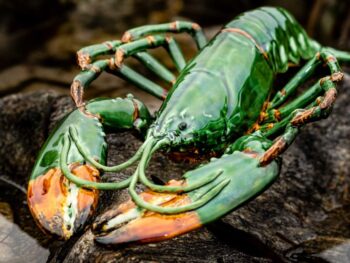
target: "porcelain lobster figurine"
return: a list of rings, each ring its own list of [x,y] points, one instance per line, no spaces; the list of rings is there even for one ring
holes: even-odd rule
[[[71,94],[77,108],[63,119],[49,137],[39,154],[29,182],[28,203],[31,211],[39,226],[45,231],[66,239],[80,229],[96,208],[99,190],[115,190],[128,187],[131,200],[101,216],[93,224],[97,242],[110,245],[137,241],[146,242],[163,240],[188,232],[223,216],[261,193],[277,178],[280,168],[279,156],[288,148],[304,125],[328,116],[335,101],[337,92],[336,85],[343,77],[338,61],[350,61],[350,54],[323,46],[308,37],[304,30],[288,12],[280,8],[264,7],[240,15],[226,25],[208,43],[199,25],[188,22],[176,22],[138,27],[127,31],[120,41],[111,41],[81,49],[78,53],[78,62],[82,70],[75,78],[71,87]],[[194,151],[216,151],[220,157],[184,174],[182,180],[171,180],[167,185],[158,185],[146,177],[146,170],[153,153],[159,149]],[[152,117],[143,103],[131,96],[124,99],[99,99],[83,102],[83,90],[104,71],[120,76],[163,101],[156,117]],[[125,162],[112,167],[106,166],[106,145],[104,131],[106,127],[114,129],[136,129],[144,135],[145,141],[132,158]],[[199,51],[193,59],[186,62],[174,38],[165,33],[189,33],[194,38]],[[137,59],[162,79],[172,86],[169,92],[127,66],[124,61],[131,56]],[[137,162],[137,167],[131,178],[118,182],[104,182],[100,180],[102,172],[119,171]],[[170,55],[179,73],[176,78],[174,74],[146,51],[158,47],[164,47]],[[302,95],[296,96],[294,91],[322,66],[327,67],[328,74],[314,83]],[[297,74],[283,87],[274,87],[274,81],[277,74],[286,72],[291,64],[303,65]],[[142,193],[136,193],[135,186],[140,183],[149,189]],[[113,55],[109,58],[98,60],[99,55]]]

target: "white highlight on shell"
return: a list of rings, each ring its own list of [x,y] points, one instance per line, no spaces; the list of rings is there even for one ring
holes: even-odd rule
[[[179,115],[180,115],[181,118],[185,118],[187,113],[187,109],[185,109],[181,111]]]
[[[205,112],[203,112],[203,116],[210,118],[212,118],[212,115]]]
[[[298,37],[298,41],[300,44],[303,50],[304,49],[306,48],[306,45],[304,37],[302,33],[299,33]]]
[[[283,62],[281,63],[285,63],[287,62],[287,58],[284,46],[282,44],[279,49],[280,57],[281,61]]]
[[[293,37],[290,37],[289,41],[290,45],[291,48],[294,53],[297,53],[297,46],[295,41]]]
[[[75,222],[78,210],[78,199],[79,187],[78,187],[73,183],[67,182],[68,190],[69,194],[67,196],[66,203],[63,208],[63,217],[65,227],[71,236],[73,234],[74,226],[74,222]]]
[[[135,208],[134,208],[124,213],[120,214],[107,222],[103,227],[103,230],[106,231],[110,229],[114,228],[121,224],[125,223],[134,219],[138,217],[141,213],[139,209]]]

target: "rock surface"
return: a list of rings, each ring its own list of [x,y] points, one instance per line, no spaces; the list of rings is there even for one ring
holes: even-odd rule
[[[138,262],[143,261],[176,262],[350,262],[350,256],[350,188],[350,117],[350,80],[348,76],[339,90],[339,96],[332,114],[329,118],[305,127],[295,142],[284,155],[282,172],[279,179],[263,194],[251,202],[218,221],[191,233],[164,242],[144,245],[134,245],[110,249],[95,244],[90,229],[66,242],[56,241],[43,235],[36,227],[28,212],[23,194],[18,194],[19,187],[26,187],[26,183],[37,152],[55,123],[65,115],[72,107],[71,100],[67,97],[45,92],[9,96],[0,100],[0,173],[17,186],[14,197],[19,203],[10,200],[0,195],[1,202],[9,202],[13,210],[13,220],[21,229],[37,239],[40,244],[51,251],[49,262]],[[141,143],[139,139],[128,132],[108,135],[109,151],[109,164],[117,163],[129,157]],[[149,173],[152,177],[163,181],[180,176],[190,165],[183,163],[174,163],[162,154],[158,154],[151,163]],[[125,191],[103,193],[100,202],[99,213],[112,208],[129,197]],[[133,172],[131,168],[118,175],[111,173],[110,178],[124,178]],[[0,188],[9,189],[4,182],[0,180]]]

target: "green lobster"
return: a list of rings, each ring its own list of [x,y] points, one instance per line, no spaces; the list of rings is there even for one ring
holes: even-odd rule
[[[78,62],[82,70],[75,78],[71,87],[71,94],[77,108],[62,120],[45,143],[38,157],[29,182],[28,203],[33,216],[43,230],[67,239],[82,227],[97,206],[98,190],[112,190],[128,188],[131,199],[117,208],[102,215],[93,224],[97,242],[104,244],[159,241],[190,231],[221,217],[258,195],[274,182],[280,172],[280,155],[288,148],[304,125],[328,116],[335,101],[337,92],[336,85],[344,76],[337,61],[350,62],[350,54],[323,46],[308,37],[304,30],[288,12],[280,8],[263,7],[243,14],[228,23],[208,44],[200,27],[196,24],[188,22],[177,22],[139,27],[126,32],[120,41],[110,41],[81,49],[78,53]],[[167,185],[159,185],[148,179],[145,172],[153,153],[160,149],[204,153],[210,150],[222,155],[195,169],[185,173],[182,180],[171,180]],[[120,76],[164,101],[154,120],[145,106],[130,95],[124,99],[99,99],[87,102],[83,101],[83,90],[104,71]],[[145,136],[145,141],[132,158],[116,166],[106,166],[106,155],[105,128],[120,129],[136,129]],[[164,33],[189,33],[196,42],[199,52],[192,60],[186,62],[174,38]],[[169,92],[135,71],[123,62],[131,55],[172,87]],[[131,178],[118,182],[100,182],[100,172],[120,171],[138,161],[137,167]],[[179,73],[177,77],[150,54],[146,50],[163,46],[170,55]],[[282,89],[273,86],[277,74],[286,72],[291,64],[304,66]],[[326,66],[329,74],[317,81],[299,96],[295,96],[295,90],[316,72],[320,66]],[[139,194],[135,189],[138,182],[150,189]],[[116,54],[112,58],[96,60],[99,55]]]

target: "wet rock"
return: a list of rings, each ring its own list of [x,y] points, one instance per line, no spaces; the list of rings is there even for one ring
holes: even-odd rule
[[[14,95],[8,96],[0,100],[0,154],[1,158],[0,167],[0,173],[7,175],[12,179],[17,175],[29,174],[31,167],[35,160],[35,157],[48,134],[47,128],[49,124],[53,101],[59,95],[45,92],[38,92],[33,94],[21,95]],[[20,182],[25,183],[26,178],[18,178]]]
[[[284,155],[282,172],[279,179],[269,189],[256,199],[218,221],[191,233],[160,243],[123,246],[115,248],[107,248],[94,243],[93,236],[88,226],[84,231],[65,243],[55,243],[54,247],[50,243],[40,242],[51,249],[50,262],[138,262],[143,261],[176,262],[348,262],[350,250],[349,242],[350,230],[349,226],[350,206],[349,186],[350,140],[350,105],[348,101],[350,94],[350,80],[348,76],[339,90],[339,96],[333,112],[329,118],[305,127],[295,142]],[[1,163],[1,171],[21,185],[24,186],[39,147],[47,136],[48,130],[72,108],[71,99],[52,93],[36,93],[32,94],[9,96],[0,100],[1,117],[0,158],[7,161]],[[127,159],[141,144],[140,138],[129,131],[108,135],[109,151],[109,164],[114,164]],[[177,178],[186,170],[191,169],[189,164],[172,162],[166,155],[159,153],[153,158],[148,174],[156,180],[166,181],[170,178]],[[106,192],[102,194],[98,214],[114,207],[128,198],[127,191]],[[130,168],[122,173],[106,175],[107,180],[121,179],[131,175],[134,169]],[[34,222],[27,218],[27,222],[21,222],[21,228],[28,231],[27,223],[34,230]],[[26,203],[21,203],[17,206],[25,209]],[[15,221],[18,214],[14,213]]]

